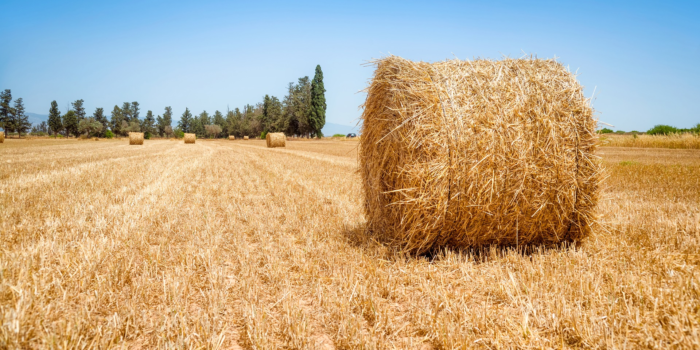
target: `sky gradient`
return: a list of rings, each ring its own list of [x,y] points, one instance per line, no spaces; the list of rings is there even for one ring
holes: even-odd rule
[[[597,1],[585,2],[541,2],[357,1],[340,4],[325,2],[290,3],[286,2],[146,1],[113,3],[93,2],[4,1],[0,32],[5,34],[0,55],[0,89],[11,89],[14,98],[23,97],[27,111],[47,115],[51,101],[56,99],[63,113],[73,100],[83,98],[89,115],[99,106],[108,112],[125,101],[139,101],[144,117],[148,109],[161,115],[165,106],[172,106],[176,122],[187,106],[193,113],[221,111],[259,102],[266,93],[283,98],[288,83],[306,75],[313,77],[315,65],[322,65],[328,106],[327,122],[354,126],[366,94],[358,92],[366,87],[374,69],[367,61],[392,54],[413,60],[438,61],[456,57],[460,59],[514,57],[532,54],[542,58],[556,58],[577,72],[589,98],[595,90],[594,106],[600,120],[623,130],[646,130],[659,123],[687,128],[700,122],[700,2]]]

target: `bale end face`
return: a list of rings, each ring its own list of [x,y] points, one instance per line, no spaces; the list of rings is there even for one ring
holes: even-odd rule
[[[249,140],[249,137],[248,136],[244,136],[243,139],[244,140]]]
[[[597,140],[592,108],[575,76],[556,60],[520,59],[459,61],[455,60],[434,63],[414,62],[394,56],[379,60],[364,106],[360,144],[360,165],[368,229],[412,253],[421,253],[440,246],[474,247],[494,244],[503,245],[544,244],[581,240],[589,234],[596,221],[595,211],[599,195],[600,167],[594,154]]]
[[[0,143],[4,143],[5,139],[5,137],[4,132],[0,132]]]
[[[144,141],[144,133],[134,132],[130,132],[129,135],[129,144],[132,145],[143,145]]]
[[[231,136],[233,135],[229,136],[229,140],[235,140],[235,136]]]
[[[196,139],[196,134],[192,133],[185,133],[184,136],[184,143],[187,144],[194,144]]]
[[[282,133],[267,133],[266,138],[266,144],[268,148],[282,147],[286,147],[286,136]]]

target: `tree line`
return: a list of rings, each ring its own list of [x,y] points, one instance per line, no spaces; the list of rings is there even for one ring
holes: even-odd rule
[[[194,133],[201,138],[208,137],[217,138],[232,135],[238,137],[263,135],[268,132],[283,132],[289,136],[312,137],[322,137],[321,130],[325,124],[326,103],[322,69],[317,64],[313,80],[306,76],[298,79],[297,83],[289,83],[286,96],[281,100],[274,96],[265,95],[262,100],[254,105],[247,104],[241,109],[227,110],[225,115],[218,110],[211,114],[205,110],[195,116],[187,107],[173,130],[173,109],[169,106],[164,108],[164,112],[154,117],[154,113],[150,109],[142,119],[139,101],[136,101],[115,105],[108,118],[103,108],[96,108],[92,115],[88,116],[82,99],[72,102],[71,107],[65,114],[61,114],[56,101],[52,101],[49,111],[48,121],[32,128],[32,132],[47,133],[52,135],[73,136],[103,137],[126,136],[130,132],[144,132],[146,139],[152,136],[171,137],[176,136],[181,137],[185,133]],[[31,126],[25,114],[22,99],[17,100],[14,107],[10,107],[11,97],[10,90],[5,90],[0,97],[0,127],[11,132],[26,132]]]
[[[17,98],[12,104],[12,95],[10,89],[7,89],[0,93],[0,127],[2,127],[6,137],[9,132],[16,132],[21,137],[22,133],[26,133],[32,125],[28,120],[28,116],[25,111],[24,103],[22,98]]]

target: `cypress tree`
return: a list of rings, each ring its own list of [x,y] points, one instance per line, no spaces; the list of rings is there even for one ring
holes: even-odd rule
[[[61,131],[63,127],[61,119],[61,115],[56,101],[55,100],[51,102],[51,107],[49,113],[48,122],[50,130],[53,132],[55,137],[57,136],[57,133]]]
[[[322,136],[321,129],[325,126],[326,110],[327,106],[325,96],[325,91],[323,80],[323,73],[319,64],[316,66],[315,75],[311,84],[311,104],[309,121],[310,119],[310,126],[316,134],[318,136]]]

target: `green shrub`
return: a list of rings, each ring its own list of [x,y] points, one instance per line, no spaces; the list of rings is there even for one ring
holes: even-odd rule
[[[110,139],[114,137],[115,136],[113,132],[110,130],[106,130],[104,135],[106,139],[107,138]]]
[[[666,135],[680,132],[677,128],[667,125],[657,125],[647,131],[647,134],[654,135]]]
[[[260,138],[263,139],[265,139],[267,134],[267,131],[263,131],[261,134]]]
[[[335,134],[331,137],[344,137],[347,135],[341,134]]]
[[[616,132],[615,130],[615,134],[625,134],[625,132],[621,130],[617,130]]]
[[[151,133],[149,132],[145,132],[144,135],[144,139],[150,139],[151,137]]]
[[[184,136],[184,132],[181,130],[178,129],[174,131],[174,134],[176,138],[183,138]]]
[[[603,129],[597,131],[597,133],[602,134],[603,134],[613,133],[613,130],[607,128],[603,128]]]
[[[689,129],[688,130],[688,131],[693,133],[700,134],[700,123],[697,124],[697,125]]]

